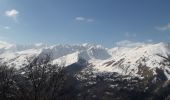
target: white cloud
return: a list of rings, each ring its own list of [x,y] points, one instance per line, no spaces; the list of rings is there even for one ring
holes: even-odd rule
[[[155,28],[158,30],[163,31],[170,30],[170,23],[168,23],[168,24],[163,26],[157,27]]]
[[[90,22],[94,22],[94,19],[82,17],[80,15],[79,17],[75,17],[76,22],[77,21],[81,21]]]
[[[16,9],[12,9],[5,12],[5,14],[6,16],[12,18],[17,22],[17,18],[19,14],[19,10],[18,12]]]
[[[11,10],[9,10],[5,12],[6,16],[11,17],[16,17],[19,13],[17,10],[13,9]]]

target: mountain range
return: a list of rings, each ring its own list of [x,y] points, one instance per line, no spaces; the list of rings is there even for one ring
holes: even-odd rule
[[[66,67],[72,64],[76,63],[81,59],[85,60],[89,64],[87,66],[92,68],[94,73],[116,72],[122,75],[127,75],[140,77],[144,77],[148,74],[156,75],[157,73],[157,69],[163,70],[163,71],[165,75],[168,80],[170,79],[170,45],[166,43],[148,44],[143,44],[132,46],[119,46],[111,48],[105,48],[100,45],[89,44],[87,43],[80,45],[53,45],[51,46],[39,43],[40,44],[26,45],[20,45],[12,44],[0,41],[0,59],[1,63],[6,63],[7,65],[14,66],[17,68],[21,68],[23,65],[28,63],[29,58],[40,56],[47,54],[51,54],[51,58],[50,60],[52,64],[56,64],[60,66]]]
[[[162,100],[170,98],[169,93],[170,81],[170,44],[161,42],[162,43],[131,43],[122,45],[121,43],[113,48],[106,48],[100,45],[89,44],[89,43],[73,45],[48,45],[40,43],[37,44],[25,45],[12,44],[5,42],[0,41],[0,61],[1,65],[6,65],[10,67],[14,67],[20,71],[28,67],[26,67],[34,58],[44,58],[45,56],[49,56],[48,61],[53,65],[57,65],[57,67],[64,68],[67,70],[70,78],[69,84],[74,87],[74,90],[80,92],[76,92],[76,98],[82,98],[79,100],[112,100],[113,98],[116,100],[124,100],[125,98],[128,100],[145,100]],[[21,74],[25,75],[23,70]],[[71,91],[71,95],[73,95]]]

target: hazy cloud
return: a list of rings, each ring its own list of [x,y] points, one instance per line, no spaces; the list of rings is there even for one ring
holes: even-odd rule
[[[86,19],[83,17],[76,17],[75,20],[80,21],[84,21]]]
[[[163,31],[170,30],[170,23],[167,24],[167,25],[156,27],[157,30]]]
[[[142,42],[135,41],[125,40],[119,41],[115,43],[116,46],[121,47],[136,47],[143,46],[149,44],[154,44],[154,40],[150,39],[147,39],[149,40],[146,40]]]
[[[130,34],[129,32],[125,32],[125,35],[124,33],[125,37],[131,38],[132,36],[132,38],[136,37],[136,34]]]
[[[94,19],[87,19],[87,22],[94,22]]]
[[[128,40],[124,40],[122,41],[116,42],[116,46],[123,47],[135,47],[144,45],[146,43],[138,42],[133,42]]]
[[[78,21],[90,22],[94,22],[94,19],[82,17],[80,15],[79,17],[75,17],[75,20]]]
[[[152,43],[154,41],[152,39],[148,39],[147,42]]]
[[[12,29],[8,26],[4,26],[3,28],[7,30]]]

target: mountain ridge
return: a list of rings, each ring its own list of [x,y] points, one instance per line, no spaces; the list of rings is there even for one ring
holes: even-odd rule
[[[10,44],[5,42],[0,42],[0,55],[1,63],[7,63],[7,65],[14,66],[17,68],[21,68],[21,67],[29,62],[26,61],[30,58],[46,54],[50,54],[51,56],[51,62],[54,64],[58,64],[59,66],[63,66],[65,67],[78,62],[80,60],[78,59],[83,59],[87,61],[91,67],[95,73],[110,72],[116,72],[123,75],[128,75],[140,77],[145,77],[146,75],[151,73],[153,76],[157,74],[156,70],[157,68],[163,70],[168,80],[170,79],[170,61],[168,61],[168,60],[170,56],[170,45],[167,43],[162,43],[164,42],[154,44],[150,43],[142,43],[135,46],[122,46],[110,48],[105,48],[100,45],[87,44],[77,45],[51,45],[53,46],[43,44],[23,45]]]

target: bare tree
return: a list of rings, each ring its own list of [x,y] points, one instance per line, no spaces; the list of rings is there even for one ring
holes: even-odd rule
[[[12,98],[14,95],[15,97],[15,95],[14,91],[11,90],[14,90],[15,84],[14,80],[15,72],[15,68],[9,68],[9,67],[5,65],[1,65],[0,68],[0,97],[2,100],[6,100],[8,98]]]
[[[37,57],[32,60],[27,66],[22,69],[22,72],[24,72],[23,76],[26,77],[27,83],[30,83],[30,87],[28,91],[29,91],[31,95],[28,97],[33,97],[30,99],[39,100],[49,100],[50,97],[50,100],[54,100],[57,96],[57,95],[60,91],[62,88],[64,80],[66,80],[66,74],[63,68],[60,67],[56,65],[51,65],[50,60],[50,56],[48,55],[46,55],[42,57]]]
[[[17,69],[3,65],[0,66],[0,100],[55,100],[64,96],[65,96],[65,90],[64,90],[66,82],[68,83],[67,79],[68,75],[64,67],[60,67],[57,65],[53,65],[49,62],[51,61],[50,55],[43,55],[45,56],[37,57],[36,57],[30,60],[27,61],[29,61],[27,65],[22,67],[21,69]]]

